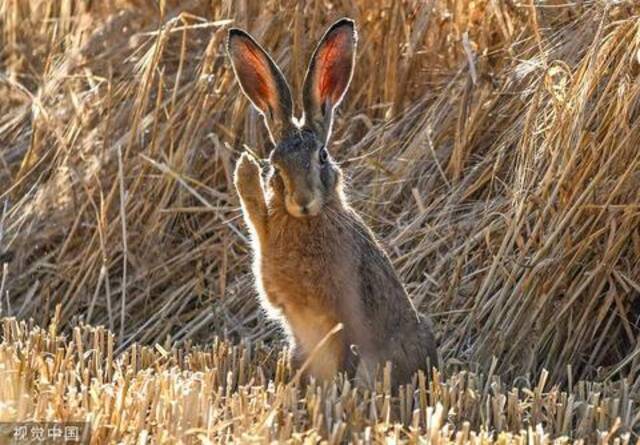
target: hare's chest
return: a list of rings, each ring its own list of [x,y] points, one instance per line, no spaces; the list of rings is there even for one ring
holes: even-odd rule
[[[311,236],[305,239],[290,240],[287,244],[276,240],[262,251],[260,268],[263,286],[271,303],[283,309],[287,306],[300,305],[316,310],[330,311],[332,302],[345,286],[345,282],[351,274],[349,265],[354,263],[347,258],[353,253],[345,251],[339,241],[329,244],[326,239]]]
[[[277,300],[286,300],[284,301],[274,301],[275,304],[282,305],[288,302],[296,301],[300,303],[309,304],[326,298],[326,294],[332,292],[333,286],[331,275],[327,269],[330,265],[326,262],[322,253],[311,254],[307,252],[294,251],[277,247],[267,252],[263,252],[261,266],[263,285],[268,294]]]

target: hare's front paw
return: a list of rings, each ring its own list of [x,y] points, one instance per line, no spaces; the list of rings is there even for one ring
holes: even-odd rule
[[[245,197],[254,196],[262,191],[261,186],[261,170],[259,164],[246,153],[243,153],[237,162],[234,174],[234,184],[240,196]]]

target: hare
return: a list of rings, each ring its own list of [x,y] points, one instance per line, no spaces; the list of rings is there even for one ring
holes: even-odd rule
[[[313,53],[304,81],[302,97],[304,116],[300,121],[294,117],[292,95],[283,74],[265,50],[247,33],[238,29],[229,30],[227,51],[242,91],[263,116],[274,146],[268,160],[269,170],[263,182],[261,166],[244,152],[236,164],[234,183],[240,198],[243,215],[252,237],[254,256],[254,274],[262,305],[270,315],[279,320],[289,337],[294,365],[308,361],[307,373],[319,379],[328,379],[339,371],[366,382],[379,366],[391,361],[393,382],[408,382],[416,371],[438,363],[436,346],[429,319],[416,311],[386,254],[367,225],[350,206],[345,195],[343,174],[328,150],[335,110],[342,100],[350,83],[354,67],[357,38],[354,21],[345,18],[338,21],[327,30]],[[333,335],[327,336],[340,322],[343,328]]]

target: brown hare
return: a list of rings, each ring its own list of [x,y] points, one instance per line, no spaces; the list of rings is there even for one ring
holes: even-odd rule
[[[263,183],[260,166],[245,152],[236,165],[234,180],[241,202],[243,214],[253,238],[254,272],[262,304],[269,314],[279,319],[291,342],[294,364],[299,365],[310,358],[307,373],[324,380],[341,370],[366,382],[379,366],[392,362],[392,376],[395,383],[407,382],[416,371],[438,363],[435,341],[428,319],[416,312],[389,259],[366,224],[350,206],[345,196],[342,172],[328,151],[334,113],[349,86],[354,68],[357,38],[354,21],[342,18],[329,28],[313,53],[303,85],[303,119],[294,118],[292,95],[283,74],[265,50],[247,33],[238,29],[230,29],[227,48],[236,77],[244,93],[263,116],[275,147],[269,155],[269,171]],[[316,348],[322,339],[340,322],[344,327]]]

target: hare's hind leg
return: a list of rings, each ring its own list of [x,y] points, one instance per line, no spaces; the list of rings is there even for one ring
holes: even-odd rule
[[[234,184],[239,195],[241,202],[245,219],[248,225],[252,226],[260,240],[266,239],[267,223],[267,208],[261,181],[261,173],[260,166],[245,153],[243,153],[237,163],[234,174]]]

